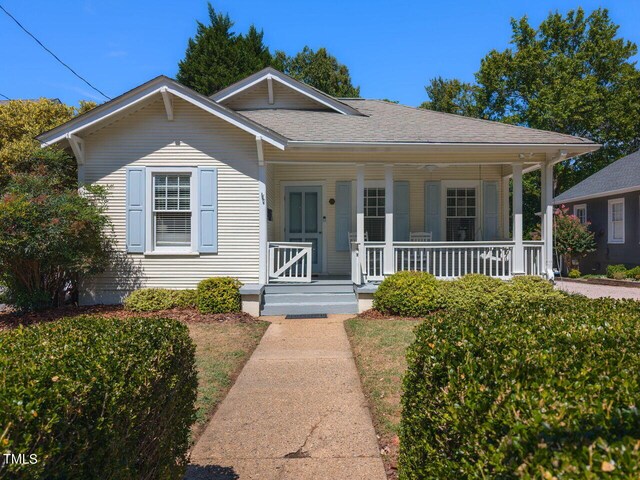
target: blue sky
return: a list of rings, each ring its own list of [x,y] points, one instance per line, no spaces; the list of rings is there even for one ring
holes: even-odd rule
[[[265,30],[265,42],[272,50],[281,49],[292,55],[307,44],[315,49],[324,46],[350,68],[354,83],[360,85],[362,97],[394,99],[409,105],[417,105],[427,98],[423,88],[429,79],[438,75],[472,81],[480,60],[489,50],[506,48],[510,37],[509,19],[527,14],[535,26],[551,11],[566,11],[579,5],[590,11],[600,6],[609,8],[613,20],[621,26],[619,35],[640,44],[640,0],[581,1],[545,0],[386,1],[366,0],[316,1],[214,0],[214,8],[230,13],[237,31],[245,31],[251,23]],[[143,0],[80,0],[50,1],[0,0],[1,4],[65,61],[110,96],[116,96],[160,74],[175,77],[178,61],[183,57],[188,38],[195,34],[196,20],[207,21],[206,0]],[[55,97],[74,106],[81,99],[104,100],[60,65],[0,11],[0,51],[2,58],[0,93],[13,98]]]

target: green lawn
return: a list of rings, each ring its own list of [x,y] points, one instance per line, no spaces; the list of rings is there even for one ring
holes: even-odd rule
[[[393,444],[395,436],[397,435],[401,412],[400,403],[402,380],[406,367],[405,351],[414,338],[413,329],[421,320],[401,319],[365,319],[357,318],[345,321],[345,326],[348,333],[364,389],[370,403],[376,429],[382,440]]]
[[[198,371],[198,378],[197,419],[194,428],[195,436],[200,432],[228,391],[247,360],[260,341],[269,323],[264,321],[241,323],[237,322],[195,323],[188,324],[190,335],[196,345],[196,363]]]

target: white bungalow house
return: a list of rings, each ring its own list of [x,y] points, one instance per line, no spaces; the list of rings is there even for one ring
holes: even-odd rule
[[[38,137],[43,145],[58,144],[74,151],[81,182],[110,185],[109,212],[120,251],[116,265],[105,274],[83,280],[82,303],[119,303],[128,292],[137,287],[194,288],[202,278],[232,275],[243,282],[243,308],[253,313],[307,313],[354,312],[368,307],[378,281],[399,270],[422,270],[446,279],[476,272],[506,279],[523,273],[551,277],[553,164],[600,148],[588,139],[414,108],[378,100],[333,98],[269,67],[207,98],[162,75]],[[544,241],[522,241],[522,173],[542,168]],[[509,208],[509,179],[513,179],[513,206]]]

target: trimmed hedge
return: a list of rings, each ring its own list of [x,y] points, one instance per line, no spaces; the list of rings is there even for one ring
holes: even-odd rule
[[[236,279],[228,277],[217,277],[203,280],[197,285],[197,304],[198,310],[202,313],[211,313],[211,314],[241,312],[241,301],[240,288],[243,284]]]
[[[195,307],[197,303],[196,294],[196,290],[177,290],[153,288],[138,289],[125,298],[124,305],[126,309],[136,312],[143,312],[158,311],[176,308],[186,308]]]
[[[400,478],[404,480],[478,478],[572,478],[638,478],[640,474],[640,413],[640,350],[637,343],[640,326],[640,302],[567,297],[554,303],[554,312],[543,312],[535,302],[528,305],[509,304],[506,308],[489,309],[479,308],[443,310],[429,317],[416,330],[416,339],[407,352],[408,370],[404,379],[403,407],[400,449]]]
[[[8,465],[2,473],[12,478],[78,479],[82,478],[139,479],[180,479],[187,461],[190,427],[194,420],[197,383],[194,355],[195,349],[184,324],[169,319],[131,318],[125,320],[90,317],[80,317],[3,332],[0,336],[0,374],[2,378],[0,393],[0,441],[4,452],[35,454],[39,462],[29,466]]]
[[[509,282],[479,274],[471,274],[452,281],[440,281],[430,274],[412,271],[403,271],[386,277],[374,294],[374,308],[386,314],[414,317],[424,317],[441,309],[503,308],[508,305],[526,305],[546,309],[552,308],[554,302],[564,299],[567,295],[554,289],[551,283],[539,277],[531,276],[523,276],[515,277]]]
[[[425,316],[443,307],[445,300],[443,284],[432,275],[427,273],[412,271],[402,271],[389,276],[382,281],[374,295],[374,308],[384,313],[409,317],[416,317]]]

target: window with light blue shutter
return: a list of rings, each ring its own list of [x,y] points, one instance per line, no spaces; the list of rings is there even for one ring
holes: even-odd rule
[[[145,221],[146,173],[145,167],[128,167],[126,171],[126,244],[127,252],[132,253],[144,253],[145,247],[145,231],[146,225]]]
[[[409,207],[410,203],[409,194],[409,181],[394,181],[393,200],[393,211],[394,223],[393,227],[394,235],[394,241],[409,241],[410,231],[410,222]]]
[[[351,181],[336,181],[335,212],[336,226],[335,235],[336,251],[349,251],[350,249],[348,234],[351,230],[352,223],[352,204]]]
[[[498,181],[483,181],[483,240],[496,240],[499,238],[498,219],[499,211],[498,198]]]
[[[198,251],[202,253],[217,253],[218,249],[218,207],[217,169],[208,167],[198,167],[199,193],[198,209],[199,223],[199,228]]]
[[[442,241],[441,224],[441,181],[427,181],[425,184],[425,231],[433,233],[432,234],[433,241]]]

